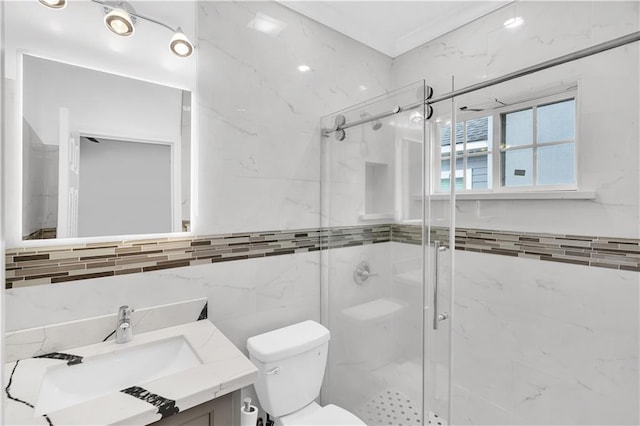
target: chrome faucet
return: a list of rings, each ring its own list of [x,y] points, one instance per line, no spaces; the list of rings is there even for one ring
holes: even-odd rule
[[[120,306],[118,311],[116,333],[115,342],[119,344],[128,342],[133,339],[133,334],[131,322],[131,314],[133,311],[128,305]]]

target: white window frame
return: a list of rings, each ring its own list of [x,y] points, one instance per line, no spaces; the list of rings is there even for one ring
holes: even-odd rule
[[[576,90],[565,92],[495,109],[494,114],[494,121],[499,124],[494,126],[494,185],[493,192],[522,192],[573,191],[578,190],[578,177],[579,173],[577,160],[578,156],[578,104]],[[537,147],[558,145],[574,143],[574,180],[573,184],[543,185],[537,185]],[[551,104],[567,101],[572,99],[575,101],[574,138],[566,140],[541,143],[537,143],[537,108]],[[532,148],[532,184],[525,186],[502,186],[502,151]],[[502,145],[502,119],[504,115],[527,109],[533,109],[533,126],[532,143],[527,145],[518,145],[517,147],[504,149]]]
[[[472,157],[486,156],[490,157],[490,161],[494,161],[493,151],[495,150],[495,146],[491,138],[493,137],[491,133],[488,134],[489,137],[487,151],[483,153],[476,153],[469,155],[467,152],[467,129],[466,123],[463,129],[463,152],[462,156],[452,155],[448,158],[451,162],[450,167],[450,171],[456,171],[454,180],[463,176],[463,184],[465,187],[470,183],[469,179],[464,179],[466,173],[468,177],[470,169],[467,169],[467,158]],[[433,194],[449,193],[449,189],[440,189],[442,175],[450,172],[442,172],[441,167],[441,161],[447,159],[442,157],[442,147],[440,144],[440,131],[447,125],[438,127],[436,148],[437,154],[437,161],[434,167],[435,174]],[[481,111],[479,112],[466,113],[463,115],[458,115],[459,120],[455,123],[462,123],[479,118],[487,117],[491,117],[490,127],[495,128],[493,113],[487,113],[487,111]],[[455,190],[458,192],[481,193],[492,192],[491,188],[475,189],[469,189],[465,188],[461,190]],[[463,162],[463,174],[459,176],[455,167],[455,163],[458,158],[462,158]],[[495,183],[493,172],[493,164],[491,164],[491,168],[488,172],[488,178],[491,184]],[[454,141],[451,154],[455,154],[455,127],[452,126]]]
[[[571,90],[560,93],[485,111],[466,112],[457,114],[457,123],[464,122],[483,117],[492,117],[491,124],[491,138],[487,155],[491,157],[491,169],[487,172],[491,174],[491,188],[483,189],[456,189],[457,194],[514,194],[535,192],[540,193],[559,191],[578,191],[579,174],[578,163],[579,138],[578,131],[579,127],[578,100],[577,90]],[[531,145],[521,145],[507,150],[532,148],[533,161],[532,166],[532,185],[524,186],[502,186],[501,174],[502,166],[502,152],[505,151],[501,145],[502,139],[502,119],[505,114],[533,108],[533,122],[534,126]],[[537,185],[537,146],[550,146],[570,143],[574,142],[574,180],[573,184],[551,185]],[[537,108],[546,105],[565,101],[571,99],[575,100],[574,140],[569,140],[537,143]],[[435,157],[437,161],[433,168],[434,172],[433,186],[431,192],[434,195],[448,194],[449,189],[444,190],[440,188],[442,176],[441,163],[443,159],[440,141],[440,133],[444,127],[450,126],[453,133],[454,145],[451,149],[455,152],[455,125],[451,123],[447,125],[439,125],[436,132]],[[466,168],[466,158],[470,156],[464,154],[460,157],[452,155],[448,158],[451,160],[450,171],[455,174],[455,160],[463,157],[463,168]],[[464,130],[463,153],[466,153],[466,124]],[[480,156],[486,154],[475,154],[471,156]]]

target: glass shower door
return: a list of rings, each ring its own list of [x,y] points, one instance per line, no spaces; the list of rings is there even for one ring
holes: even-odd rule
[[[439,380],[448,378],[447,366],[443,366],[439,359],[448,359],[448,346],[436,350],[431,343],[448,345],[450,339],[438,337],[449,333],[447,321],[439,321],[439,331],[426,329],[431,312],[435,259],[429,245],[434,239],[428,231],[432,212],[429,206],[430,171],[431,141],[425,130],[431,127],[425,123],[425,82],[419,82],[362,104],[322,118],[322,214],[326,248],[322,253],[322,321],[331,331],[329,358],[322,396],[323,404],[334,403],[354,413],[369,425],[412,425],[428,423],[427,413],[435,411],[430,406],[443,400],[440,393],[449,394],[449,385]],[[440,252],[440,288],[447,287],[447,252]],[[444,288],[438,300],[446,306],[448,297]],[[448,230],[438,232],[438,238],[448,238]],[[438,364],[427,361],[430,356],[438,356]],[[447,208],[443,199],[438,208]],[[439,378],[437,382],[431,378],[435,374]]]
[[[455,121],[455,109],[450,102],[427,105],[426,109],[429,119],[425,121],[425,163],[431,167],[425,167],[425,201],[424,205],[425,241],[423,245],[425,266],[424,329],[425,338],[424,355],[424,386],[425,424],[446,425],[451,417],[452,338],[454,249],[455,245],[455,190],[459,186],[460,162],[458,157],[461,149],[459,134],[460,128],[451,133],[451,123]],[[453,160],[454,167],[450,166]]]

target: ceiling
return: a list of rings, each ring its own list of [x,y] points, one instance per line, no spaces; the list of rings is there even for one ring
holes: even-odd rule
[[[292,1],[280,0],[281,4],[354,39],[393,58],[478,18],[512,1],[434,1],[428,0],[416,1]]]

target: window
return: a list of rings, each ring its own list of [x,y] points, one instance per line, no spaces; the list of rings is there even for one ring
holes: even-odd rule
[[[456,123],[455,138],[455,188],[463,192],[565,189],[575,189],[576,183],[575,149],[576,143],[576,103],[574,94],[566,94],[493,110],[476,112],[474,116],[467,115]],[[446,192],[450,190],[451,178],[451,122],[439,128],[439,152],[440,161],[436,180],[439,184],[434,192]],[[494,180],[499,183],[494,188]],[[496,130],[493,123],[498,123]]]
[[[461,190],[487,189],[492,187],[492,169],[491,140],[493,119],[490,115],[456,123],[455,164],[455,181],[456,189]],[[442,128],[440,135],[440,191],[446,191],[450,190],[451,146],[451,125]]]

